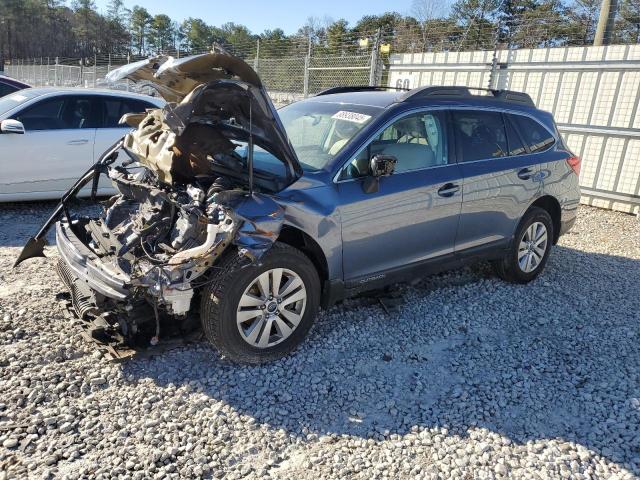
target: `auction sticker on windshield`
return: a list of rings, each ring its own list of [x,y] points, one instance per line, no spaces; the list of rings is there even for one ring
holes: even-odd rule
[[[346,111],[338,111],[330,118],[348,121],[360,124],[364,123],[372,117],[372,116],[356,112]]]

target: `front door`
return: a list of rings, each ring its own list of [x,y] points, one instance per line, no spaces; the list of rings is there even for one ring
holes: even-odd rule
[[[442,111],[426,111],[407,115],[384,129],[344,167],[337,183],[339,195],[339,209],[342,226],[344,277],[346,281],[367,282],[370,277],[378,277],[394,270],[453,252],[461,201],[461,177],[458,165],[450,160],[447,130],[446,113]],[[396,170],[389,176],[380,178],[378,192],[366,193],[363,189],[363,183],[369,174],[369,159],[376,154],[392,155],[397,158]]]
[[[41,101],[16,114],[13,118],[22,122],[25,128],[25,134],[0,134],[0,164],[3,173],[0,177],[0,194],[26,194],[64,193],[91,164],[96,131],[92,118],[93,103],[91,97],[85,96],[66,95]]]

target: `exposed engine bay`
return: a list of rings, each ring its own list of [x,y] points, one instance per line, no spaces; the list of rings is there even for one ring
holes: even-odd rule
[[[63,198],[53,215],[37,235],[29,240],[16,263],[35,256],[43,256],[44,235],[56,220],[57,243],[61,258],[58,270],[70,293],[77,316],[94,323],[93,334],[116,336],[129,343],[142,328],[152,332],[151,343],[157,342],[161,318],[185,319],[200,288],[215,276],[217,259],[230,247],[248,263],[258,260],[276,241],[284,221],[284,210],[272,196],[301,176],[301,169],[272,104],[255,72],[244,61],[223,53],[212,53],[178,60],[162,57],[131,64],[109,73],[112,80],[127,79],[150,83],[169,101],[165,107],[123,117],[123,121],[135,128],[99,160]],[[77,217],[69,213],[69,202],[85,184],[93,183],[93,199],[100,175],[107,175],[119,193],[102,203],[103,211],[98,217]],[[254,144],[270,154],[277,165],[264,171],[253,167]]]
[[[109,176],[120,193],[105,202],[104,213],[97,218],[78,218],[67,224],[74,235],[100,259],[100,268],[119,278],[124,279],[128,292],[125,298],[114,298],[94,290],[85,290],[84,295],[73,292],[74,307],[82,318],[100,317],[96,326],[108,329],[114,320],[125,337],[136,335],[140,322],[157,321],[160,314],[184,317],[190,311],[194,292],[209,281],[210,274],[215,271],[215,262],[229,246],[236,246],[238,255],[245,256],[248,262],[255,261],[268,249],[278,236],[284,217],[284,210],[269,197],[257,193],[249,194],[246,189],[221,176],[214,180],[200,179],[188,184],[177,184],[170,187],[159,182],[154,172],[146,168],[127,168],[119,166],[107,169]],[[84,303],[78,301],[78,297],[84,298]]]

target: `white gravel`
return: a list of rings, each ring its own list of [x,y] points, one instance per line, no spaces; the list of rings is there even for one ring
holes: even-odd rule
[[[343,478],[528,478],[636,478],[640,473],[640,223],[633,216],[582,207],[577,225],[554,250],[544,275],[528,286],[514,286],[495,279],[486,264],[434,277],[405,289],[406,303],[392,316],[363,299],[348,301],[322,314],[308,341],[291,357],[264,367],[241,367],[222,360],[205,344],[174,350],[158,357],[117,364],[108,363],[68,325],[54,296],[63,289],[52,269],[53,259],[29,261],[12,271],[10,267],[23,241],[45,217],[52,204],[0,206],[0,478],[161,478],[196,477],[312,479]]]

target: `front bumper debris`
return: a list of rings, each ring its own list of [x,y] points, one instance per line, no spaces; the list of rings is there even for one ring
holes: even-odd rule
[[[98,351],[110,361],[115,362],[121,362],[135,358],[150,358],[157,355],[161,355],[167,351],[194,344],[205,342],[204,334],[201,329],[195,329],[189,333],[176,336],[164,336],[153,347],[148,344],[131,346],[115,340],[107,340],[97,337],[91,323],[84,320],[80,317],[69,293],[65,292],[58,295],[56,300],[60,301],[64,316],[69,321],[71,325],[79,331],[84,340],[96,347]]]
[[[71,229],[67,221],[61,220],[56,225],[56,236],[57,248],[66,268],[70,270],[74,277],[82,281],[90,288],[106,297],[121,301],[125,300],[129,295],[129,278],[122,272],[117,272],[112,269],[108,269],[101,261],[98,256],[86,247],[77,237]]]

